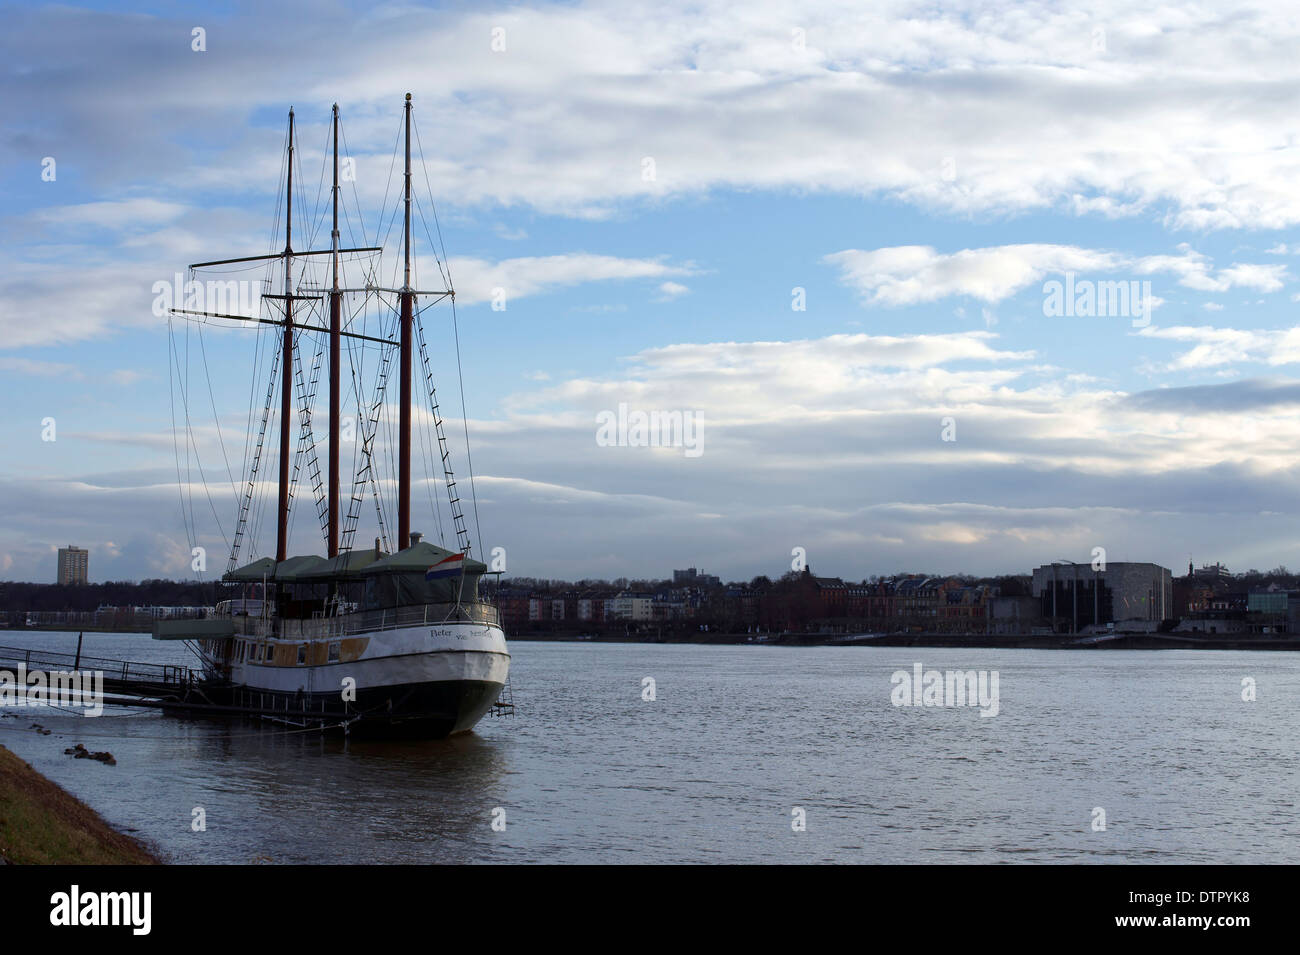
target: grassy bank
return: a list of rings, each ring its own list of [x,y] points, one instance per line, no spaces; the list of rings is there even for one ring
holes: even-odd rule
[[[0,860],[15,864],[154,864],[159,861],[134,839],[113,829],[94,811],[37,772],[6,748],[0,745]]]

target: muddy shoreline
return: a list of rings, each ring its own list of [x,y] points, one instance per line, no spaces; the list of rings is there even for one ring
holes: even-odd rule
[[[158,864],[162,861],[140,841],[113,828],[91,808],[36,771],[26,761],[0,744],[0,862],[5,864],[84,865]]]

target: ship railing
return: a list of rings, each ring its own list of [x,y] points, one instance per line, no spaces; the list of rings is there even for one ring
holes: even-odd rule
[[[435,625],[453,622],[468,622],[500,626],[499,610],[493,605],[477,603],[438,603],[307,619],[269,620],[249,616],[240,628],[243,632],[256,637],[268,637],[287,640],[302,640],[352,636],[356,634],[414,626]]]
[[[107,679],[116,679],[125,682],[142,682],[181,687],[195,680],[195,673],[190,668],[182,666],[146,663],[23,648],[0,647],[0,669],[11,669],[20,664],[29,672],[39,671],[82,672],[102,672]]]

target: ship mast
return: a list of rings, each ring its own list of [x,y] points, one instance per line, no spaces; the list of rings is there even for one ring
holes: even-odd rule
[[[335,558],[338,553],[339,531],[339,493],[340,423],[341,299],[339,254],[340,238],[338,214],[339,198],[339,164],[338,145],[339,109],[337,103],[333,105],[333,226],[331,236],[333,275],[330,304],[329,446],[328,451],[328,503],[327,558]]]
[[[280,432],[280,444],[277,528],[277,563],[286,561],[289,505],[289,471],[293,351],[292,236],[291,226],[292,206],[292,177],[294,153],[294,112],[292,108],[289,113],[289,134],[286,197],[286,243],[284,253],[284,306]]]
[[[338,555],[339,523],[338,493],[339,483],[339,403],[341,368],[340,341],[343,337],[373,342],[390,348],[395,341],[341,329],[341,296],[348,291],[379,291],[371,287],[349,290],[340,287],[340,258],[341,254],[383,252],[381,246],[341,248],[338,219],[339,189],[339,121],[337,103],[333,109],[334,164],[333,191],[333,224],[330,249],[295,251],[292,246],[292,197],[295,144],[295,112],[290,109],[286,187],[285,247],[281,252],[192,263],[190,270],[271,260],[284,260],[284,294],[264,294],[261,298],[285,302],[283,319],[172,307],[169,311],[173,315],[210,317],[275,326],[282,330],[279,486],[278,490],[276,559],[279,563],[287,558],[288,519],[290,503],[290,443],[292,416],[294,329],[330,334],[330,408],[329,517],[327,544],[330,557]],[[333,281],[330,293],[331,320],[328,327],[313,322],[299,323],[294,322],[294,303],[299,300],[317,300],[322,296],[294,295],[292,270],[294,258],[328,254],[332,257]],[[230,559],[230,570],[234,569],[252,503],[261,445],[260,441],[249,476],[248,488],[242,499]],[[265,415],[269,418],[273,391],[268,387]]]
[[[403,550],[409,547],[410,527],[412,346],[413,289],[411,282],[411,95],[407,93],[405,103],[404,270],[404,280],[400,295],[401,306],[400,327],[400,384],[398,530],[397,549]]]

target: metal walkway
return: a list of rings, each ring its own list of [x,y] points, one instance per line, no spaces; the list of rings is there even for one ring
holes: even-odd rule
[[[103,693],[116,698],[103,700],[105,705],[148,707],[207,716],[286,716],[286,708],[232,705],[228,686],[207,679],[198,671],[186,666],[145,663],[83,655],[0,646],[0,670],[16,674],[20,666],[28,673],[103,673]]]
[[[17,671],[20,666],[27,672],[103,672],[103,691],[117,695],[153,697],[181,697],[202,683],[202,675],[189,667],[135,662],[90,656],[10,647],[0,647],[0,670]]]

